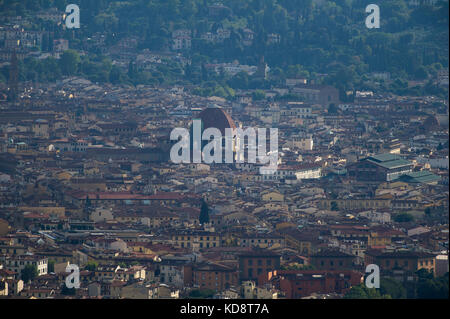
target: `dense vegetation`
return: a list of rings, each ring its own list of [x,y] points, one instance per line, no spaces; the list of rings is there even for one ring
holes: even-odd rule
[[[421,269],[416,272],[417,276],[417,281],[411,285],[412,284],[405,284],[388,277],[381,278],[380,289],[368,288],[363,284],[351,288],[344,297],[346,299],[402,299],[409,298],[432,299],[447,299],[449,295],[449,282],[448,271],[444,276],[436,278],[433,274],[424,269]]]
[[[26,283],[30,282],[31,281],[38,276],[38,270],[36,265],[28,264],[21,270],[21,279]]]
[[[231,96],[236,88],[268,88],[283,82],[286,77],[301,76],[338,87],[344,99],[346,91],[357,89],[389,90],[399,94],[432,94],[445,95],[445,91],[429,82],[425,86],[408,88],[408,80],[427,80],[434,76],[438,70],[448,67],[448,1],[436,6],[424,6],[414,9],[408,7],[405,0],[384,0],[380,3],[381,15],[381,29],[369,29],[365,28],[365,6],[374,1],[364,0],[320,1],[308,0],[223,0],[223,4],[229,8],[229,12],[218,16],[211,16],[207,8],[217,0],[130,0],[126,1],[88,0],[0,0],[0,10],[3,16],[26,15],[55,6],[63,11],[67,3],[76,3],[80,6],[82,28],[73,32],[35,18],[29,28],[52,31],[57,36],[70,39],[70,46],[75,49],[86,49],[86,39],[97,32],[106,34],[106,45],[113,45],[122,38],[133,36],[139,37],[138,49],[148,48],[153,51],[162,51],[170,47],[172,30],[183,28],[191,30],[193,35],[192,49],[184,53],[193,63],[184,67],[176,63],[168,63],[149,72],[129,67],[128,72],[112,65],[110,61],[102,56],[98,46],[89,47],[89,55],[82,58],[72,56],[61,63],[50,58],[42,61],[25,61],[21,77],[27,80],[53,80],[67,74],[81,74],[97,82],[140,84],[183,83],[203,84],[198,89],[197,94]],[[207,74],[202,66],[209,62],[230,62],[237,60],[242,64],[256,65],[263,55],[271,70],[269,80],[261,81],[245,74],[239,74],[232,78],[222,75]],[[221,43],[209,43],[199,38],[201,34],[217,30],[220,26],[231,30],[230,38]],[[253,43],[247,47],[242,43],[244,27],[255,31]],[[390,72],[392,81],[374,80],[368,75],[372,72]],[[275,33],[281,35],[280,43],[267,43],[268,35]],[[3,78],[8,76],[4,69]],[[323,79],[320,74],[328,75]]]

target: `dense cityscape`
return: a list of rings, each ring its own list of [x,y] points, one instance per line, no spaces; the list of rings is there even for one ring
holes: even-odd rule
[[[381,28],[365,27],[367,1],[285,0],[222,0],[120,1],[0,0],[0,299],[448,299],[449,180],[448,31],[448,1],[380,0]],[[187,143],[187,161],[174,161],[179,137]],[[208,161],[206,156],[210,134],[220,135],[214,149],[215,162]],[[367,268],[374,265],[379,274],[371,287]],[[267,157],[276,158],[275,167],[262,161],[260,142]],[[75,10],[79,8],[79,27],[69,27]],[[176,127],[188,136],[173,137]],[[201,139],[196,161],[196,133]],[[251,133],[258,136],[258,147],[252,142]],[[277,150],[266,152],[276,139]],[[257,161],[249,160],[257,148]],[[73,13],[65,8],[76,3]],[[271,133],[261,138],[262,128]],[[196,132],[195,120],[202,124]]]

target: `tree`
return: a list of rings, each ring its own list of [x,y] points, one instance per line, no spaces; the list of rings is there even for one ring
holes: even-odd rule
[[[448,299],[449,295],[449,280],[448,271],[444,276],[437,278],[433,278],[433,273],[427,271],[422,269],[417,272],[419,278],[417,288],[417,297],[423,299]]]
[[[331,114],[336,114],[338,113],[338,109],[336,105],[333,103],[331,103],[328,108],[328,113]]]
[[[386,294],[381,295],[380,289],[372,288],[368,288],[363,285],[357,285],[359,286],[354,286],[345,294],[344,299],[391,299],[391,296]]]
[[[393,220],[396,222],[401,223],[406,222],[410,222],[414,220],[414,216],[408,213],[401,213],[394,215]]]
[[[399,282],[391,278],[387,277],[388,278],[382,278],[380,281],[380,291],[381,295],[389,295],[394,299],[405,299],[407,296],[407,292],[405,287]]]
[[[38,270],[36,265],[28,264],[22,269],[21,273],[21,277],[24,282],[27,283],[33,280],[38,276]]]
[[[80,57],[76,51],[72,50],[68,50],[63,53],[59,62],[61,71],[65,75],[75,75],[78,70],[78,65],[80,62]]]
[[[201,66],[202,81],[208,81],[208,72],[204,63]]]
[[[197,290],[193,290],[189,293],[189,297],[192,298],[198,298],[203,299],[210,298],[214,295],[215,291],[210,289],[195,289]]]
[[[337,203],[334,201],[332,201],[331,204],[331,211],[337,211],[339,210],[338,207]]]
[[[123,79],[123,76],[119,67],[115,66],[113,66],[109,74],[109,81],[113,84],[118,84],[122,83]]]
[[[127,74],[130,80],[133,81],[134,81],[137,74],[137,70],[135,64],[131,61],[130,60],[128,68],[128,72]]]
[[[252,96],[253,100],[257,101],[259,100],[263,100],[265,98],[265,94],[264,91],[260,90],[255,90],[252,94]]]
[[[426,79],[428,76],[428,74],[427,69],[423,66],[421,66],[416,70],[415,75],[417,79],[422,80]]]
[[[424,268],[420,268],[416,273],[419,281],[422,280],[433,279],[434,277],[433,273]]]
[[[204,200],[202,200],[201,211],[200,210],[199,220],[200,224],[209,223],[209,208],[207,204]]]
[[[247,89],[249,84],[249,78],[247,73],[242,71],[241,71],[231,78],[228,83],[232,88],[237,89]]]
[[[98,263],[94,261],[90,261],[92,262],[88,262],[85,267],[85,269],[91,271],[95,271],[98,265]]]
[[[64,283],[61,289],[61,294],[63,295],[67,295],[72,296],[76,294],[76,289],[74,288],[69,288],[64,284],[66,283]]]
[[[282,270],[315,270],[315,269],[314,265],[310,264],[307,264],[307,265],[295,263],[295,264],[284,265],[282,266],[281,267]]]
[[[54,269],[55,261],[53,260],[49,260],[48,263],[48,272],[50,273],[54,273],[55,270]]]

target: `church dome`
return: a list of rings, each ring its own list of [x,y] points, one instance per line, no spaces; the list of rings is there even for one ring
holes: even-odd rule
[[[203,129],[212,128],[216,128],[220,130],[223,136],[225,136],[225,129],[228,128],[236,129],[236,126],[232,118],[220,107],[216,106],[217,107],[209,107],[204,110],[200,113],[198,117],[202,120]]]

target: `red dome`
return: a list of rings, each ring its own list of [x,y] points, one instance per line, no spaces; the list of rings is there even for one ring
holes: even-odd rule
[[[199,117],[202,121],[203,125],[203,129],[211,128],[216,128],[220,130],[223,136],[225,136],[225,128],[229,128],[236,129],[236,126],[233,120],[222,108],[218,107],[211,107],[202,111],[199,115]]]

